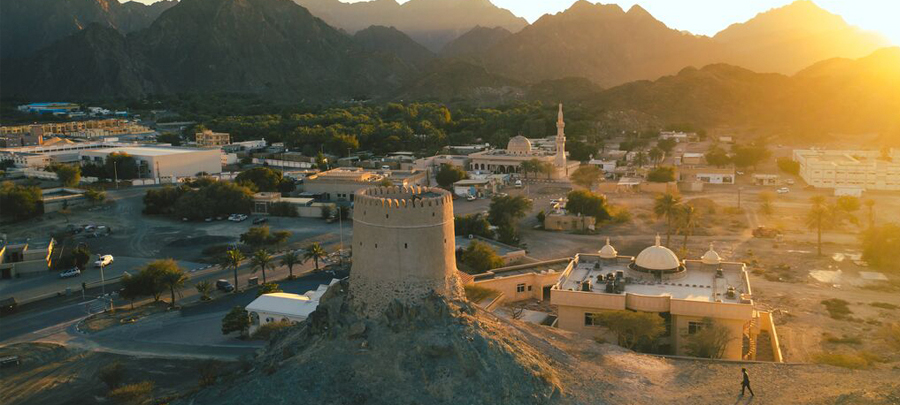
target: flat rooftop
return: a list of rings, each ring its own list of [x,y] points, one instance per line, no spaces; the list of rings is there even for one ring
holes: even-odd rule
[[[194,149],[173,148],[167,147],[114,147],[112,148],[107,148],[95,150],[90,150],[92,151],[101,152],[106,154],[117,153],[126,153],[130,155],[145,156],[160,156],[176,154],[182,154],[205,151],[206,150]]]
[[[559,283],[559,289],[581,291],[583,281],[591,280],[591,292],[607,294],[605,281],[598,282],[598,277],[606,278],[609,273],[615,276],[616,272],[622,271],[627,281],[623,292],[647,296],[668,296],[674,299],[694,301],[711,302],[742,303],[741,294],[749,293],[749,286],[744,281],[743,263],[723,263],[722,277],[716,277],[716,267],[707,267],[696,261],[687,261],[685,270],[680,274],[674,275],[669,279],[660,280],[651,274],[632,270],[627,266],[632,262],[632,257],[620,256],[615,260],[601,260],[596,256],[581,255],[569,273],[562,276]],[[726,294],[729,287],[734,287],[736,293],[733,298],[728,298]]]
[[[501,243],[488,239],[477,237],[470,239],[465,236],[456,236],[455,241],[457,249],[466,249],[474,240],[485,244],[489,246],[501,256],[505,256],[512,253],[521,251],[522,249]]]

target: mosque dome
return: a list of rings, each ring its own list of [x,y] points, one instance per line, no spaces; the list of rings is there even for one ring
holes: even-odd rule
[[[614,247],[610,245],[609,238],[607,238],[606,243],[598,252],[599,256],[603,259],[614,259],[618,257],[618,253]]]
[[[672,250],[660,245],[660,238],[657,234],[655,245],[644,249],[636,258],[633,264],[637,269],[647,271],[676,271],[682,266],[676,254]]]
[[[507,146],[507,153],[521,155],[526,155],[532,153],[532,146],[531,141],[522,135],[518,135],[510,139]]]
[[[709,249],[701,258],[701,263],[709,265],[716,265],[721,264],[722,260],[718,253],[714,250],[712,242],[710,244]]]

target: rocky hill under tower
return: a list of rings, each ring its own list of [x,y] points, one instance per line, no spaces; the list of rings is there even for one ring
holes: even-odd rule
[[[389,404],[393,405],[470,404],[723,404],[807,404],[811,403],[896,404],[900,396],[900,370],[849,370],[819,365],[672,360],[634,353],[616,346],[597,343],[557,329],[502,319],[464,302],[450,302],[434,295],[411,308],[395,302],[379,317],[362,320],[348,299],[348,281],[333,285],[322,298],[319,308],[306,322],[279,335],[253,362],[250,371],[220,378],[219,382],[172,403],[197,405],[214,404]],[[757,397],[739,397],[740,367],[748,368]]]

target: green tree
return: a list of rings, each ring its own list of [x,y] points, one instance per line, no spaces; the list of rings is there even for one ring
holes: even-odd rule
[[[239,184],[252,184],[257,191],[262,191],[267,192],[278,191],[279,186],[283,180],[281,173],[270,168],[266,167],[256,167],[242,172],[235,177],[234,181]]]
[[[472,240],[468,247],[460,252],[460,261],[470,267],[477,273],[482,273],[492,269],[504,266],[504,260],[488,245],[476,240]]]
[[[240,235],[240,241],[256,249],[258,249],[266,245],[270,242],[272,236],[270,232],[270,228],[266,225],[248,228],[248,231]]]
[[[795,175],[799,175],[800,166],[799,162],[796,162],[789,158],[786,157],[776,158],[776,163],[778,168],[782,171],[789,174]]]
[[[300,257],[295,250],[291,250],[283,254],[280,264],[289,268],[289,279],[294,279],[293,270],[293,266],[302,263],[302,261]]]
[[[271,245],[276,246],[276,248],[279,248],[289,240],[292,235],[292,232],[284,230],[281,230],[273,232],[268,242]]]
[[[88,246],[84,244],[81,244],[73,249],[73,257],[75,266],[82,270],[84,270],[91,257],[91,252]]]
[[[236,249],[232,249],[227,251],[222,260],[220,266],[225,269],[231,268],[233,271],[235,292],[239,291],[238,290],[238,274],[237,269],[240,267],[241,263],[245,258],[241,251]]]
[[[859,198],[852,196],[841,196],[837,198],[835,205],[841,212],[840,216],[847,219],[851,222],[855,224],[859,222],[857,217],[854,214],[861,209],[862,204]]]
[[[183,271],[173,259],[160,259],[149,263],[141,269],[137,276],[140,284],[142,285],[141,290],[145,293],[141,295],[152,295],[155,301],[159,301],[161,293],[168,289],[172,295],[172,304],[174,307],[174,290],[182,288],[187,278]]]
[[[160,282],[162,286],[170,291],[171,297],[171,306],[175,308],[175,292],[182,289],[188,280],[188,277],[183,269],[172,259],[164,259],[162,260],[158,260],[150,264],[158,263],[159,266],[165,266],[160,275]]]
[[[435,175],[437,183],[443,188],[447,188],[451,187],[453,183],[468,177],[466,172],[462,169],[456,166],[447,164],[442,164]]]
[[[717,146],[714,146],[709,149],[705,155],[705,159],[708,164],[713,165],[717,167],[721,167],[727,165],[731,163],[731,159],[725,150]]]
[[[656,313],[646,312],[639,312],[624,310],[615,310],[613,311],[606,311],[592,315],[593,321],[597,324],[601,325],[617,335],[619,345],[632,350],[639,343],[653,344],[655,340],[665,332],[665,326],[663,318]]]
[[[873,226],[868,228],[862,235],[863,259],[867,261],[870,265],[876,268],[888,270],[896,270],[897,263],[900,263],[900,225],[891,223],[880,226]]]
[[[595,184],[599,183],[603,175],[602,171],[597,165],[580,165],[570,176],[570,178],[573,183],[591,190]]]
[[[648,173],[647,178],[648,181],[658,183],[663,183],[675,181],[675,168],[670,166],[660,166],[653,169]]]
[[[257,297],[266,294],[278,293],[283,291],[278,284],[274,283],[265,283],[260,285],[257,291]]]
[[[660,148],[656,147],[653,148],[652,147],[648,153],[648,155],[650,160],[654,165],[658,165],[659,163],[663,158],[665,154]]]
[[[13,184],[12,182],[7,181],[0,184],[0,217],[9,217],[18,220],[23,220],[43,214],[42,196],[41,189],[33,186],[22,186]]]
[[[532,202],[522,196],[494,196],[492,198],[488,213],[488,221],[492,224],[499,227],[504,232],[506,237],[501,236],[501,241],[507,243],[516,239],[516,233],[515,229],[517,221],[525,216],[532,206]]]
[[[525,178],[527,179],[529,173],[540,174],[544,174],[549,178],[553,171],[553,165],[546,161],[537,158],[533,158],[528,160],[524,161],[520,164],[520,169],[523,173]]]
[[[754,144],[747,145],[747,146],[736,144],[732,146],[733,159],[732,160],[736,167],[744,168],[753,166],[754,170],[758,164],[766,160],[772,154],[765,146]]]
[[[265,250],[261,249],[256,251],[253,255],[250,260],[252,274],[258,270],[262,270],[263,282],[264,284],[267,283],[266,274],[266,270],[274,268],[273,256]]]
[[[242,337],[246,336],[250,326],[250,318],[248,313],[242,306],[235,306],[225,316],[222,321],[222,333],[226,335],[233,332],[239,332]]]
[[[51,170],[57,175],[59,180],[64,187],[73,187],[79,184],[81,180],[81,171],[79,166],[68,164],[56,164],[51,166]]]
[[[687,335],[685,339],[685,349],[688,354],[695,357],[714,359],[721,359],[729,342],[733,340],[730,330],[725,326],[711,318],[704,318],[700,327],[692,334]]]
[[[134,179],[139,177],[139,170],[137,162],[133,157],[126,153],[122,152],[113,152],[108,155],[104,163],[104,169],[107,178],[116,178],[119,180],[125,180]]]
[[[638,150],[634,157],[633,161],[635,165],[637,165],[639,168],[642,167],[648,163],[648,158],[646,153],[642,150]]]
[[[462,236],[474,235],[489,238],[493,238],[493,232],[490,228],[490,223],[480,214],[472,214],[464,216],[456,216],[454,219],[455,234]]]
[[[312,259],[315,264],[315,271],[319,271],[319,263],[320,259],[327,257],[327,253],[317,241],[308,247],[307,247],[303,255],[304,261]]]
[[[106,192],[98,190],[92,189],[87,189],[85,192],[85,198],[93,205],[104,202],[106,199]]]
[[[167,132],[169,133],[163,133],[156,136],[156,142],[161,143],[167,143],[173,146],[181,146],[182,143],[181,136],[175,133]]]
[[[666,245],[669,246],[670,242],[670,238],[674,222],[678,214],[679,207],[681,204],[682,200],[680,196],[670,193],[666,193],[656,197],[653,210],[656,217],[666,220]]]
[[[121,288],[118,295],[123,299],[130,301],[131,309],[134,309],[134,300],[144,295],[144,287],[140,278],[141,277],[136,277],[126,273],[121,277],[120,282]]]
[[[546,214],[543,209],[536,214],[536,219],[541,227],[543,227],[546,219]]]
[[[611,218],[607,201],[605,197],[586,190],[573,190],[567,194],[566,211],[577,214],[594,217],[598,222],[607,220]]]
[[[656,147],[667,154],[671,153],[677,143],[674,139],[668,138],[669,139],[664,139],[657,142],[657,146]]]
[[[195,287],[199,294],[201,294],[201,300],[206,301],[210,300],[210,295],[214,288],[213,284],[209,281],[201,281],[197,283],[196,282]]]

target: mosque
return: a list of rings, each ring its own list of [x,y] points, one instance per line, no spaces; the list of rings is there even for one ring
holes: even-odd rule
[[[496,149],[479,152],[469,155],[470,161],[469,170],[503,174],[512,173],[520,173],[524,175],[521,166],[523,162],[535,159],[548,163],[553,167],[549,179],[565,179],[579,166],[579,162],[567,162],[565,146],[566,139],[564,131],[563,106],[559,104],[557,127],[557,133],[554,139],[553,146],[549,148],[544,148],[537,145],[541,140],[531,140],[521,135],[516,136],[510,139],[506,149]]]

